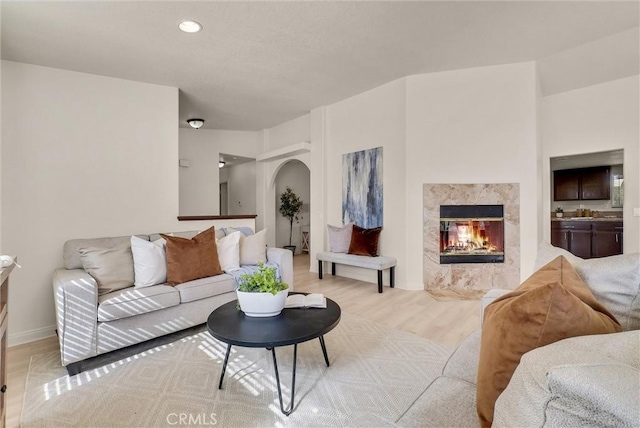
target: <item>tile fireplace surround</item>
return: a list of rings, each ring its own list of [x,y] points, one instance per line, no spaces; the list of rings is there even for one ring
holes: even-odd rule
[[[520,222],[519,183],[505,183],[503,184],[423,184],[423,280],[425,290],[437,298],[451,298],[472,299],[479,298],[492,288],[516,288],[520,282]],[[504,229],[505,259],[504,263],[454,264],[440,264],[440,205],[504,205]]]

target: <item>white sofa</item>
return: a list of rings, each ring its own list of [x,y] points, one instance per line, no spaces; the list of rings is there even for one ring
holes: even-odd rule
[[[613,256],[600,259],[583,260],[565,251],[542,243],[536,262],[536,269],[560,255],[565,256],[590,288],[597,300],[613,313],[623,327],[623,333],[579,337],[567,339],[533,350],[525,354],[507,387],[496,401],[493,427],[591,426],[596,427],[640,427],[640,254]],[[396,423],[400,426],[427,427],[478,427],[479,423],[476,411],[476,383],[480,344],[480,331],[475,331],[451,355],[441,373]],[[483,303],[483,307],[499,296],[511,290],[492,290]]]
[[[71,376],[82,371],[83,360],[157,337],[205,323],[210,313],[219,306],[235,299],[236,280],[241,274],[255,270],[258,266],[243,266],[240,271],[187,282],[174,287],[164,284],[142,288],[132,287],[102,295],[98,295],[98,286],[93,277],[83,270],[79,249],[85,247],[111,248],[129,243],[131,236],[70,240],[63,245],[64,268],[56,270],[53,276],[53,283],[58,333],[62,365],[66,367]],[[293,291],[293,269],[292,252],[277,248],[266,248],[267,265],[276,267],[281,278]],[[154,241],[160,238],[159,234],[137,235],[144,240]],[[194,237],[197,231],[172,233],[173,235],[188,238]],[[253,232],[245,229],[243,233]]]

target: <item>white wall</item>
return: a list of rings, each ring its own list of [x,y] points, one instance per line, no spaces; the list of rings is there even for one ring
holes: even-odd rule
[[[317,162],[311,168],[312,193],[322,193],[317,198],[321,205],[312,207],[313,215],[322,225],[314,227],[312,218],[312,256],[326,247],[326,224],[341,224],[342,180],[342,155],[350,152],[383,146],[384,210],[384,229],[381,236],[380,252],[398,257],[397,287],[409,289],[423,289],[422,268],[422,184],[427,182],[480,183],[520,182],[521,196],[539,193],[537,168],[538,142],[536,101],[539,95],[534,62],[413,76],[395,81],[342,101],[313,111],[310,118],[311,142],[323,143],[317,155],[312,154],[310,162]],[[521,208],[521,277],[531,274],[538,240],[538,198],[523,197]],[[340,266],[341,275],[376,283],[376,272]],[[316,165],[322,166],[323,183],[313,183]]]
[[[537,143],[536,116],[536,86],[535,63],[529,62],[412,76],[407,79],[407,141],[406,160],[407,180],[406,232],[408,273],[407,288],[422,288],[422,241],[423,183],[520,183],[520,243],[521,277],[526,278],[532,272],[537,246],[537,183],[536,160]]]
[[[276,192],[275,183],[275,178],[283,165],[292,160],[298,160],[309,166],[311,162],[311,157],[309,153],[305,153],[297,155],[261,162],[256,164],[256,183],[257,191],[256,195],[258,216],[256,223],[257,228],[267,228],[267,244],[276,247],[276,223],[281,216],[277,210],[278,206],[275,199]],[[259,145],[264,153],[302,142],[311,142],[310,131],[311,114],[306,114],[300,117],[268,129],[263,130],[259,137]],[[318,177],[321,172],[316,169],[309,168],[312,176]],[[321,150],[322,142],[311,143],[315,150]]]
[[[380,237],[379,250],[380,254],[398,257],[396,283],[399,288],[406,288],[409,272],[416,270],[422,273],[422,262],[414,266],[408,265],[406,261],[406,218],[409,214],[405,212],[407,183],[406,179],[405,130],[406,126],[405,109],[406,100],[405,79],[400,79],[326,107],[325,176],[326,219],[325,224],[342,225],[342,156],[347,153],[379,147],[383,147],[383,230]],[[340,275],[377,283],[377,275],[375,271],[339,266]],[[383,282],[388,283],[388,277],[385,273]],[[416,215],[422,219],[421,210]],[[422,228],[418,234],[422,236]],[[325,227],[323,234],[327,233]]]
[[[3,61],[2,66],[2,225],[2,250],[19,257],[23,269],[15,269],[11,279],[9,322],[9,343],[15,344],[53,335],[55,322],[51,277],[54,269],[62,266],[62,250],[64,242],[69,239],[184,230],[198,230],[209,226],[212,222],[178,222],[178,89],[25,64]],[[241,224],[234,220],[226,225]]]
[[[551,210],[550,157],[556,157],[620,149],[624,149],[625,204],[623,212],[624,228],[624,253],[640,251],[640,232],[639,217],[633,217],[633,208],[640,207],[640,165],[639,161],[640,131],[640,95],[639,75],[633,76],[542,98],[543,160],[543,211],[548,216]],[[544,239],[550,240],[550,229],[545,227]]]
[[[277,212],[276,215],[276,247],[282,247],[289,244],[289,238],[290,224],[288,220],[279,213],[280,201],[280,195],[285,192],[287,187],[290,187],[293,191],[304,202],[302,216],[297,224],[294,219],[292,238],[292,245],[296,245],[296,254],[301,254],[301,238],[300,227],[303,225],[309,225],[310,221],[309,215],[310,201],[310,170],[304,163],[295,160],[285,164],[279,171],[276,177],[275,186],[275,204]]]
[[[224,168],[219,171],[225,171],[228,188],[228,215],[252,214],[256,214],[256,162],[247,162],[242,164]]]
[[[219,171],[218,164],[221,152],[246,157],[255,158],[261,151],[258,142],[259,133],[247,131],[235,131],[181,128],[179,132],[179,153],[180,159],[187,159],[190,163],[189,168],[179,167],[179,193],[180,215],[219,215]],[[256,214],[254,201],[254,212],[243,214]]]
[[[305,141],[310,142],[310,117],[309,113],[276,126],[267,130],[267,137],[265,141],[265,151],[273,150]]]

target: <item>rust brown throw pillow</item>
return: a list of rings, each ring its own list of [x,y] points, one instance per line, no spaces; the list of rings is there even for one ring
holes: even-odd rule
[[[166,241],[167,271],[167,282],[172,285],[177,285],[189,281],[201,278],[218,275],[223,273],[219,263],[215,233],[215,228],[212,227],[189,239],[160,234]]]
[[[381,227],[370,229],[365,229],[358,226],[354,225],[352,230],[351,239],[348,252],[350,254],[369,256],[378,256],[378,244],[380,233],[382,229]]]
[[[621,326],[610,312],[596,300],[591,292],[565,258],[560,256],[541,268],[516,289],[493,302],[485,309],[477,381],[477,409],[482,427],[490,427],[493,421],[494,406],[498,397],[506,387],[523,354],[533,349],[547,345],[569,337],[620,332]]]

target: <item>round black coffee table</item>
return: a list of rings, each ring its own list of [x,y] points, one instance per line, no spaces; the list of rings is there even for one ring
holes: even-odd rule
[[[288,416],[294,409],[297,344],[317,338],[319,339],[326,365],[330,365],[323,336],[337,326],[341,317],[341,310],[337,303],[327,298],[327,309],[310,308],[306,309],[299,308],[284,309],[279,316],[263,318],[247,317],[244,313],[237,309],[237,301],[232,301],[217,308],[210,315],[207,321],[208,332],[215,338],[227,344],[227,348],[218,388],[221,389],[232,345],[234,346],[266,348],[272,351],[281,412]],[[293,367],[290,405],[286,411],[283,405],[275,347],[294,345]]]

